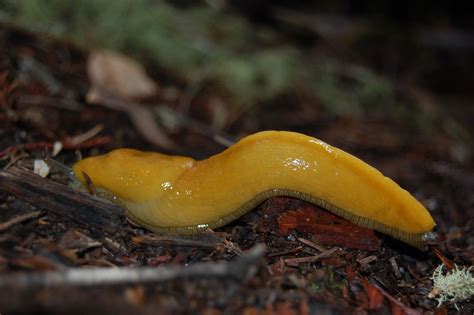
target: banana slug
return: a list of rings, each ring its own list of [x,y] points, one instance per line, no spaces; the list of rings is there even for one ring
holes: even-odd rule
[[[189,157],[169,156],[158,153],[144,152],[131,149],[118,149],[104,155],[87,158],[76,163],[73,167],[77,187],[82,186],[83,191],[87,185],[84,173],[88,176],[98,191],[108,198],[112,196],[124,207],[129,219],[154,232],[194,233],[209,228],[218,228],[238,218],[272,196],[287,196],[301,199],[317,205],[360,226],[371,228],[419,248],[430,238],[435,222],[425,207],[409,193],[379,171],[357,158],[318,139],[294,132],[278,131],[264,131],[246,137],[224,151],[205,160],[197,161]]]

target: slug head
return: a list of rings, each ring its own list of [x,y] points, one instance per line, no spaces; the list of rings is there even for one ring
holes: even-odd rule
[[[191,158],[175,156],[169,156],[157,153],[146,152],[130,149],[117,149],[107,154],[94,157],[87,158],[76,163],[73,167],[73,171],[75,176],[84,187],[87,187],[87,181],[84,174],[88,176],[95,187],[106,190],[121,199],[132,201],[142,201],[156,198],[160,193],[170,188],[178,177],[187,169],[193,166],[195,161]]]

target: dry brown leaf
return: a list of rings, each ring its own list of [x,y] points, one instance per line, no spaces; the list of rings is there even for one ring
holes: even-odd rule
[[[139,106],[141,107],[136,107],[128,112],[130,118],[132,122],[137,129],[144,138],[151,143],[157,146],[165,148],[172,148],[174,145],[171,139],[167,136],[165,132],[157,123],[151,110],[143,106]]]
[[[139,133],[149,142],[161,148],[172,149],[174,145],[173,141],[168,137],[166,133],[157,122],[154,117],[155,116],[152,110],[138,103],[134,102],[125,101],[121,99],[113,97],[106,93],[99,90],[91,89],[87,96],[87,101],[92,104],[96,104],[117,110],[123,111],[127,113]]]
[[[361,276],[360,280],[360,284],[361,283],[367,295],[369,304],[367,307],[368,310],[378,310],[381,306],[384,298],[381,292],[374,286],[365,278]]]
[[[369,304],[367,308],[369,310],[375,310],[379,309],[383,301],[384,297],[389,301],[392,315],[421,315],[420,311],[413,309],[405,305],[401,302],[396,299],[384,290],[375,284],[371,283],[364,277],[360,277],[360,282],[364,289],[369,299]]]
[[[90,54],[87,64],[87,71],[91,85],[91,91],[101,91],[112,96],[128,100],[134,100],[149,97],[155,94],[157,90],[157,86],[155,82],[147,76],[144,68],[134,60],[126,56],[116,52],[106,51],[95,51]]]

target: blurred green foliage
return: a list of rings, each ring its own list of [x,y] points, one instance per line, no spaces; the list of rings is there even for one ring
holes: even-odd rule
[[[88,49],[104,48],[126,52],[140,59],[152,60],[169,71],[189,81],[200,78],[213,83],[229,94],[235,105],[249,106],[299,88],[311,91],[333,114],[360,115],[378,108],[387,108],[395,103],[390,84],[364,68],[348,65],[326,57],[306,56],[300,51],[291,48],[270,29],[252,24],[238,16],[221,12],[202,4],[186,8],[178,8],[163,1],[129,0],[83,0],[79,1],[61,0],[38,1],[34,0],[0,0],[0,18],[4,21],[12,21],[28,28],[41,31],[68,39]]]
[[[365,114],[368,109],[373,112],[382,111],[393,111],[395,104],[393,89],[391,85],[382,78],[365,68],[350,64],[346,64],[336,60],[328,58],[320,57],[317,61],[309,65],[310,68],[304,74],[318,97],[322,102],[335,113],[343,115],[354,115],[359,116]]]

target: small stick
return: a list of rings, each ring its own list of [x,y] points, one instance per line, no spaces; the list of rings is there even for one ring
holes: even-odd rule
[[[88,140],[89,140],[94,137],[103,130],[103,125],[101,124],[97,124],[96,126],[82,134],[74,136],[69,138],[69,144],[74,147],[75,146]]]
[[[326,250],[325,248],[318,244],[309,240],[302,238],[297,238],[297,240],[305,245],[317,250],[321,252],[325,252]]]
[[[0,223],[0,232],[1,232],[8,229],[9,228],[14,225],[25,221],[30,219],[38,217],[41,213],[41,211],[36,211],[32,212],[21,215],[14,217],[6,222]]]
[[[330,249],[323,252],[317,255],[306,257],[284,259],[284,263],[291,266],[296,266],[301,263],[312,262],[314,262],[323,258],[328,257],[335,253],[338,249],[337,247]]]
[[[297,247],[289,250],[279,252],[271,253],[266,256],[269,257],[284,256],[286,255],[298,253],[302,251],[303,249],[302,245]]]
[[[109,136],[99,136],[76,144],[70,143],[69,138],[66,138],[63,142],[63,150],[72,150],[85,149],[103,146],[109,144],[114,140]],[[21,150],[21,149],[29,151],[30,150],[47,149],[52,150],[55,144],[51,142],[38,142],[36,143],[27,143],[23,145],[18,146],[17,150]]]
[[[221,239],[213,234],[209,234],[199,234],[191,236],[185,235],[152,235],[138,236],[132,237],[132,241],[137,244],[143,245],[162,246],[167,245],[174,246],[193,247],[210,248],[214,248],[221,243]]]
[[[5,172],[7,170],[14,165],[20,160],[23,158],[24,158],[28,155],[24,153],[22,153],[17,156],[11,159],[11,160],[4,168]]]
[[[454,263],[449,259],[436,247],[435,246],[431,246],[431,248],[436,256],[441,261],[443,265],[445,265],[448,271],[454,269]]]
[[[357,259],[357,262],[363,267],[365,267],[372,262],[378,259],[377,256],[373,255],[372,255],[359,259]]]
[[[47,106],[59,108],[77,112],[81,111],[85,105],[72,99],[64,98],[57,98],[45,96],[33,95],[23,95],[18,98],[17,102],[20,104],[27,104],[32,105]]]
[[[229,277],[240,280],[250,277],[256,270],[255,266],[264,255],[266,248],[264,244],[258,244],[234,262],[226,263],[199,263],[189,266],[143,267],[101,268],[73,268],[57,271],[51,271],[39,273],[25,273],[25,272],[5,274],[0,277],[0,289],[14,288],[51,287],[68,285],[69,286],[92,286],[119,285],[135,283],[156,283],[179,279],[188,278]]]

